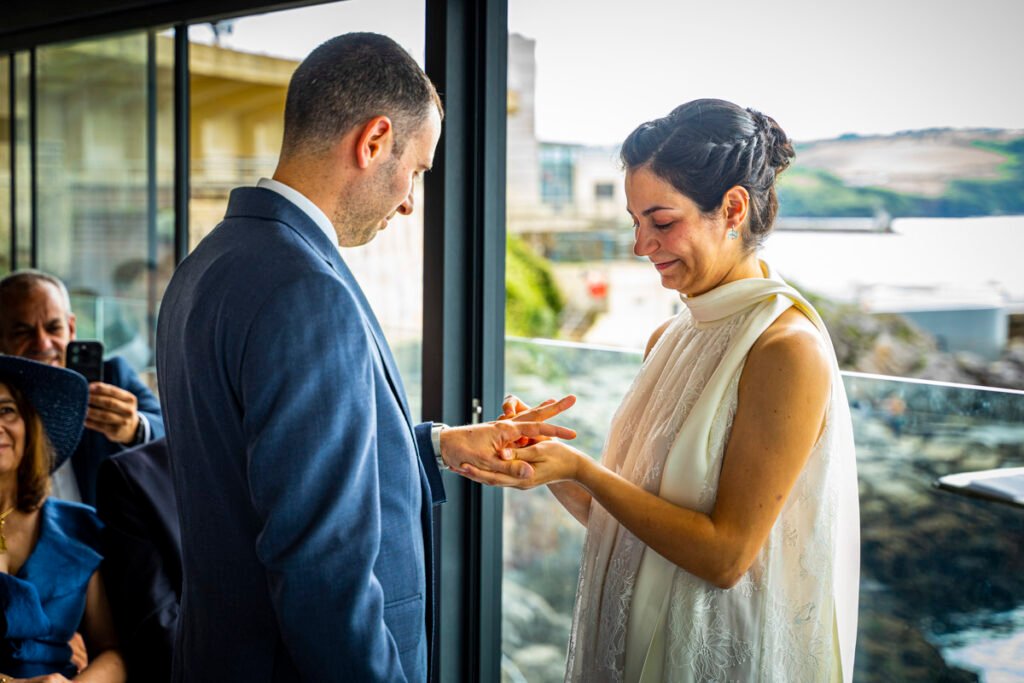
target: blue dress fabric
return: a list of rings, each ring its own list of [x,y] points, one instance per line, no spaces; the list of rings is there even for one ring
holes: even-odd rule
[[[57,673],[72,679],[78,672],[72,662],[69,642],[81,623],[85,607],[88,582],[102,560],[99,550],[101,523],[91,507],[50,498],[45,501],[40,511],[40,529],[37,545],[15,576],[0,572],[0,671],[9,676],[28,677]]]

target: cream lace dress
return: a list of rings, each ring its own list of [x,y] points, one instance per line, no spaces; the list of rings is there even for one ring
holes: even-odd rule
[[[796,683],[852,679],[859,575],[859,515],[851,420],[838,366],[834,364],[832,390],[825,428],[754,565],[731,590],[723,590],[677,567],[644,545],[595,502],[591,509],[578,586],[566,681],[593,683],[605,681],[752,681]],[[757,337],[793,304],[812,320],[832,348],[826,329],[809,303],[761,262],[765,278],[741,280],[684,301],[686,307],[668,326],[644,363],[613,419],[603,457],[603,464],[646,489],[684,507],[710,513],[714,507],[722,461],[737,406],[738,384],[746,355]]]

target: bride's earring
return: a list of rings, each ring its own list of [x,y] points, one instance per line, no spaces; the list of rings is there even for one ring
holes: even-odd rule
[[[728,239],[733,240],[737,239],[739,236],[739,232],[734,228],[730,228],[727,233]]]

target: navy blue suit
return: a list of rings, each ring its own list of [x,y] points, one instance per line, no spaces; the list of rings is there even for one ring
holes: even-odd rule
[[[157,362],[183,540],[184,584],[175,657],[175,680],[316,681],[426,681],[433,626],[431,506],[443,501],[443,489],[430,442],[430,423],[414,426],[393,357],[364,295],[330,239],[295,205],[269,189],[243,188],[232,191],[225,219],[178,268],[165,294],[158,324]]]
[[[70,458],[79,489],[81,500],[88,505],[95,506],[97,474],[101,463],[110,456],[126,450],[132,446],[113,442],[100,432],[85,428],[78,446]],[[118,387],[135,395],[138,402],[138,412],[148,419],[151,430],[151,440],[164,437],[164,424],[159,401],[123,358],[115,356],[103,362],[103,382]]]

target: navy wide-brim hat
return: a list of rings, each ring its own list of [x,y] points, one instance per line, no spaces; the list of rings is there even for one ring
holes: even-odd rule
[[[88,404],[89,388],[88,383],[82,375],[73,371],[41,363],[20,357],[0,354],[0,382],[17,387],[39,415],[46,433],[54,449],[54,460],[51,466],[51,472],[55,470],[74,452],[82,433]]]

